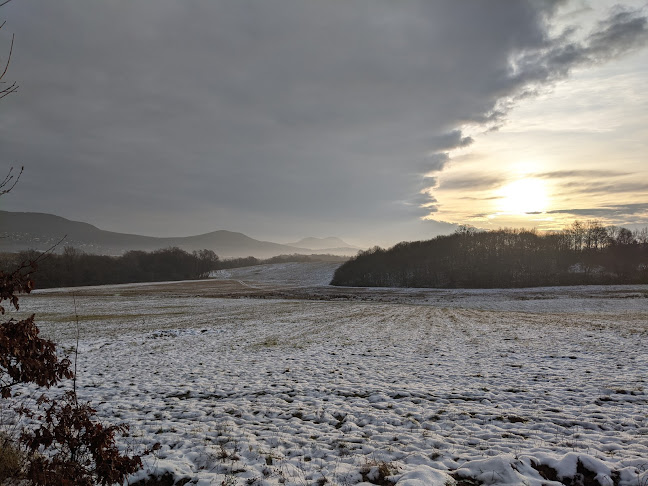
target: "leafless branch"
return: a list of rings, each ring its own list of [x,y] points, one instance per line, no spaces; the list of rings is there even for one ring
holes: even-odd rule
[[[10,63],[13,50],[14,42],[15,38],[15,34],[12,34],[12,38],[10,46],[9,53],[4,69],[1,75],[0,76],[0,80],[2,80],[6,74]]]
[[[20,266],[18,266],[11,275],[12,277],[21,273],[28,269],[31,269],[25,273],[29,274],[36,270],[37,263],[48,258],[61,243],[68,237],[66,233],[59,241],[43,252],[40,253],[36,258],[21,262]]]
[[[79,336],[80,332],[78,311],[77,308],[75,293],[72,293],[73,298],[75,315],[76,329],[76,341],[74,361],[73,387],[73,389],[75,402],[77,402],[76,390],[77,366],[78,358]]]
[[[23,172],[24,168],[22,166],[19,173],[15,178],[12,174],[13,168],[12,166],[4,179],[0,184],[0,196],[4,195],[12,190],[18,182]],[[5,189],[5,186],[8,186],[13,179],[13,183],[9,187]]]
[[[5,76],[8,70],[10,64],[13,51],[15,37],[16,36],[12,34],[11,42],[8,57],[3,69],[2,74],[0,74],[0,83],[4,83],[4,81],[1,81]],[[1,99],[8,95],[17,91],[18,85],[14,82],[7,87],[0,89],[0,99]],[[0,7],[6,4],[12,0],[5,0],[4,2],[0,3]],[[0,24],[0,29],[2,29],[6,23],[6,21]]]
[[[50,256],[59,245],[67,238],[67,234],[60,239],[60,240],[45,251],[39,254],[39,256],[35,259],[30,262],[31,263],[37,263],[40,261],[45,259]]]
[[[17,91],[18,87],[18,86],[15,82],[11,84],[11,85],[4,89],[0,90],[0,99],[4,98],[6,96]]]

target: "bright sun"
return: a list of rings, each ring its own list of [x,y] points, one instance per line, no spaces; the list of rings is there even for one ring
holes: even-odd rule
[[[546,210],[548,199],[546,186],[544,181],[539,179],[528,178],[518,180],[510,183],[502,188],[498,192],[499,199],[498,206],[499,210],[505,213],[514,214],[520,214],[542,212]]]

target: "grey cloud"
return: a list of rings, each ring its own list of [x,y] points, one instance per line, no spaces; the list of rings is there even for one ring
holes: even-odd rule
[[[635,11],[616,11],[582,44],[571,42],[568,34],[553,40],[548,33],[558,7],[565,2],[533,0],[505,1],[358,0],[345,2],[317,0],[207,1],[152,0],[103,2],[24,0],[6,5],[1,12],[17,41],[10,75],[21,82],[21,93],[4,99],[0,107],[0,160],[28,168],[19,190],[5,201],[6,209],[50,211],[116,230],[166,234],[228,228],[270,238],[273,227],[328,234],[342,227],[370,236],[373,227],[397,224],[410,217],[412,231],[419,226],[410,208],[398,201],[428,205],[430,198],[419,198],[421,173],[439,172],[448,165],[450,149],[466,146],[472,141],[457,128],[466,123],[500,123],[511,107],[511,100],[566,75],[572,67],[608,59],[638,46],[645,38],[645,17]]]
[[[426,157],[424,163],[420,167],[421,172],[424,174],[429,174],[438,172],[442,171],[449,162],[450,158],[449,153],[445,152],[438,152],[430,155]]]
[[[412,208],[412,213],[420,217],[423,217],[430,214],[439,212],[439,206],[437,198],[431,193],[437,182],[433,177],[432,180],[428,179],[429,185],[418,192],[416,196],[408,198],[406,204]]]
[[[421,205],[415,213],[415,214],[420,215],[421,219],[431,215],[439,213],[440,209],[438,205],[436,204],[431,204],[426,205]]]
[[[439,201],[435,197],[427,193],[420,193],[414,198],[413,199],[414,204],[417,205],[435,204]]]
[[[461,130],[452,130],[452,131],[431,137],[430,144],[441,151],[470,146],[474,141],[473,138],[463,135]]]
[[[433,153],[427,157],[422,169],[422,174],[429,176],[429,174],[442,171],[450,160],[450,154],[446,151],[454,149],[466,147],[470,145],[474,142],[473,138],[468,136],[463,136],[461,129],[452,131],[431,137],[429,142],[438,152]]]
[[[440,188],[448,190],[469,189],[480,190],[495,187],[502,184],[505,180],[503,177],[495,176],[482,175],[480,176],[476,176],[448,179],[443,179]]]
[[[608,17],[598,22],[598,28],[591,33],[581,42],[572,41],[572,37],[575,30],[571,27],[556,38],[548,38],[534,49],[520,50],[511,59],[511,69],[501,86],[505,91],[499,104],[488,115],[485,121],[497,122],[504,118],[517,99],[534,94],[539,86],[554,82],[567,76],[574,67],[601,63],[613,58],[623,55],[632,50],[645,45],[648,40],[648,20],[642,10],[633,9],[617,6]]]
[[[634,49],[645,46],[648,40],[648,20],[642,9],[630,9],[617,5],[606,19],[599,21],[597,28],[581,43],[571,41],[577,29],[572,26],[567,28],[556,38],[545,37],[535,48],[521,49],[511,55],[509,68],[498,81],[501,85],[501,97],[496,100],[489,109],[485,110],[471,121],[491,126],[492,131],[498,129],[503,123],[508,113],[519,100],[535,94],[539,86],[554,82],[567,76],[573,68],[584,65],[601,63],[624,54]],[[556,171],[538,175],[545,178],[576,177],[599,176],[625,175],[614,171]],[[467,188],[471,186],[460,186],[459,188]],[[450,187],[444,184],[444,188]]]
[[[572,192],[576,191],[580,193],[597,194],[603,193],[610,194],[626,193],[641,192],[648,193],[648,183],[642,182],[622,182],[616,183],[594,182],[568,182],[560,185],[561,188],[566,189]]]
[[[615,6],[611,16],[599,22],[597,30],[592,33],[588,40],[588,45],[585,51],[588,57],[593,60],[604,60],[618,56],[628,51],[641,46],[646,42],[648,21],[641,10],[627,9],[621,6]]]
[[[563,18],[568,19],[572,19],[580,17],[581,14],[594,11],[594,9],[590,6],[583,2],[583,5],[577,6],[571,10],[563,14]]]
[[[588,179],[592,178],[603,177],[607,178],[612,177],[618,177],[630,175],[632,173],[610,170],[562,170],[558,171],[553,171],[534,174],[534,177],[548,179],[555,179],[578,178]]]
[[[465,200],[480,201],[484,201],[499,200],[504,198],[501,196],[496,196],[482,197],[484,198],[479,197],[465,196],[460,198],[460,199]]]
[[[438,185],[438,178],[436,177],[427,177],[425,180],[425,185],[428,187],[436,188]]]
[[[644,214],[648,219],[648,203],[638,203],[632,204],[614,205],[605,207],[591,208],[580,208],[564,209],[548,211],[547,214],[571,214],[577,216],[602,217],[616,218],[625,216],[640,215]]]

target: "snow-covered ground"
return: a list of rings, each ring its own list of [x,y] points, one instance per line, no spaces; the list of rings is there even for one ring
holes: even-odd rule
[[[328,300],[227,298],[233,288],[266,288],[305,284],[314,295],[324,272],[306,267],[287,269],[292,277],[283,282],[267,269],[249,269],[218,282],[98,287],[74,290],[80,324],[79,391],[108,421],[122,420],[131,424],[130,445],[162,443],[162,450],[145,460],[145,470],[134,479],[167,471],[202,485],[386,484],[443,486],[447,484],[560,485],[551,478],[584,476],[586,484],[615,484],[641,486],[648,484],[648,287],[582,287],[518,290],[461,291],[375,290],[386,299],[372,302],[370,289],[342,289],[331,297],[329,286],[319,289]],[[24,312],[35,312],[43,332],[69,349],[75,340],[74,303],[68,290],[36,293],[21,300]]]
[[[332,279],[336,268],[340,266],[340,263],[322,262],[303,263],[297,262],[287,262],[289,263],[269,264],[259,265],[222,270],[217,271],[213,273],[213,278],[244,281],[252,281],[260,283],[266,283],[277,284],[283,286],[324,286],[329,284]]]

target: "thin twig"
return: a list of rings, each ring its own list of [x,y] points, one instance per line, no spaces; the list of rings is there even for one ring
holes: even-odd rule
[[[22,273],[24,269],[32,268],[24,275],[29,275],[36,270],[36,265],[38,262],[47,258],[53,253],[54,249],[58,246],[67,238],[67,233],[56,243],[44,252],[37,256],[34,260],[24,261],[10,274],[9,278],[12,278],[17,275]]]
[[[53,245],[48,249],[40,254],[37,258],[29,262],[30,263],[36,263],[44,259],[49,257],[53,253],[54,249],[60,245],[67,237],[66,233],[59,241]]]
[[[1,99],[17,91],[19,86],[14,82],[8,87],[0,91],[0,99]]]
[[[10,63],[13,50],[15,35],[16,34],[12,34],[12,38],[11,42],[10,47],[8,58],[5,64],[4,70],[0,76],[0,80],[3,79],[7,72]]]
[[[80,335],[79,319],[76,302],[75,294],[76,293],[72,292],[74,306],[76,326],[76,341],[74,363],[73,388],[73,391],[75,402],[77,401],[76,387],[77,371],[78,351],[79,345],[79,333]]]
[[[15,178],[15,180],[8,189],[2,189],[9,184],[14,177],[12,174],[13,167],[10,168],[8,173],[4,180],[0,184],[0,196],[5,194],[11,191],[15,186],[18,182],[24,170],[24,165],[18,174]]]

